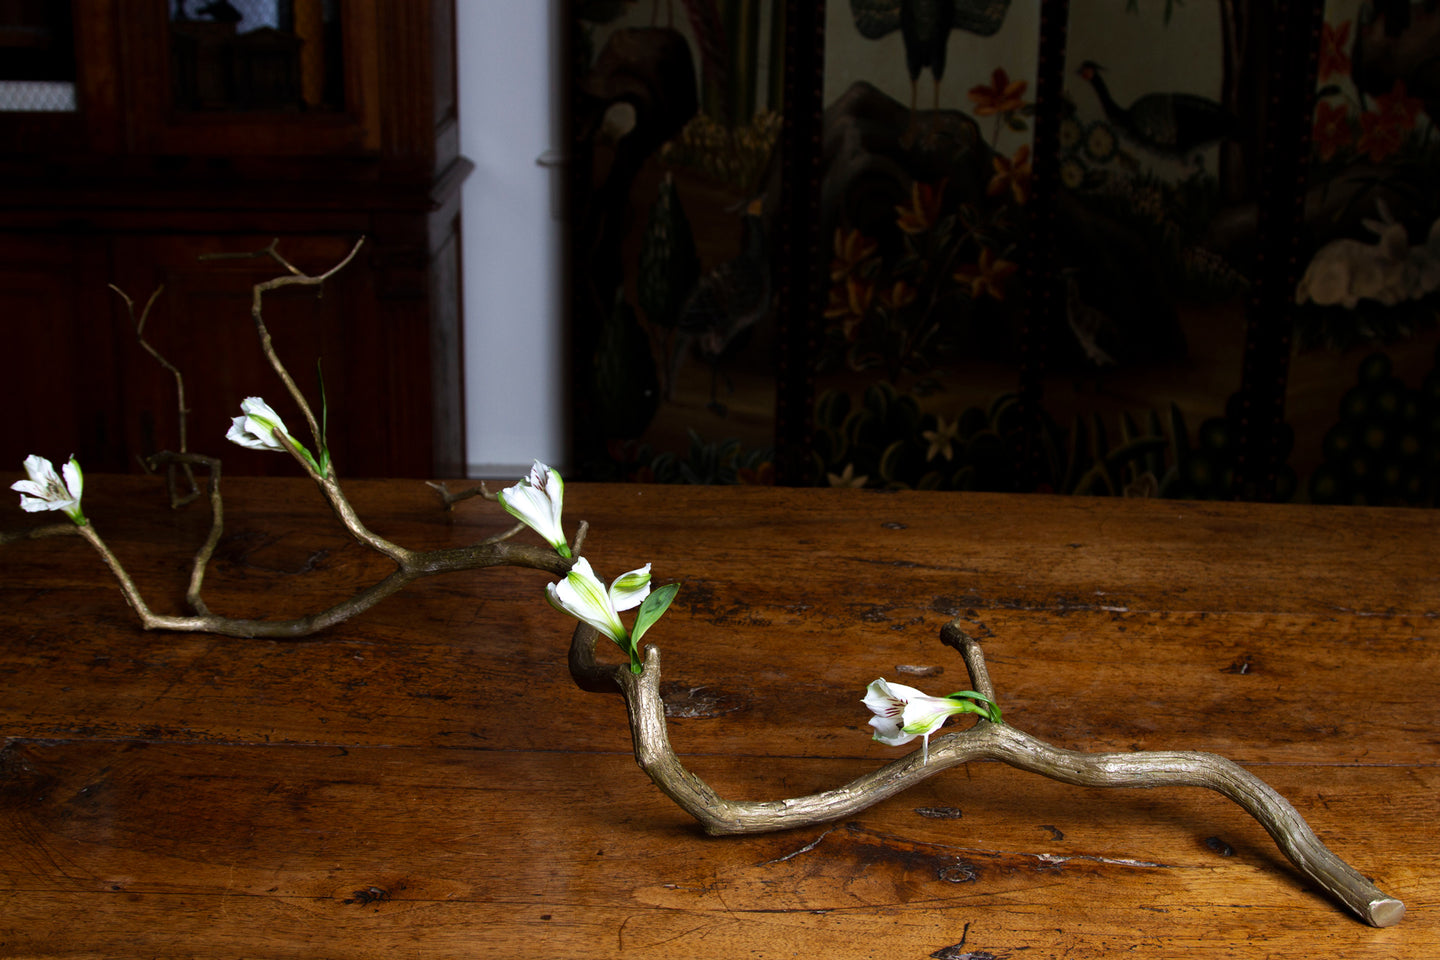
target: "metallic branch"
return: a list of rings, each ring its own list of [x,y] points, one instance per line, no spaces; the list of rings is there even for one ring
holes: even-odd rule
[[[109,287],[122,299],[132,322],[135,326],[137,342],[174,378],[177,398],[179,450],[180,454],[188,454],[188,418],[191,411],[187,403],[183,374],[177,367],[163,356],[145,337],[145,328],[153,308],[164,288],[163,284],[156,287],[145,304],[139,317],[135,316],[134,301],[114,283]],[[191,463],[179,458],[171,458],[166,467],[167,486],[173,510],[194,501],[200,494]],[[188,489],[182,494],[177,486],[176,475],[177,467],[184,473]],[[148,473],[156,468],[155,456],[142,459],[142,464]]]
[[[144,629],[212,633],[228,637],[304,638],[365,611],[417,579],[440,574],[500,565],[535,568],[562,577],[574,563],[551,549],[508,542],[524,525],[518,525],[469,547],[415,550],[394,543],[370,530],[349,501],[332,469],[323,472],[288,435],[278,434],[281,443],[316,485],[337,519],[357,542],[388,557],[397,567],[393,572],[325,610],[289,620],[234,618],[212,613],[200,595],[206,570],[224,530],[220,459],[188,452],[186,448],[186,398],[182,373],[144,339],[145,325],[162,288],[156,288],[136,320],[132,298],[112,285],[130,312],[140,343],[176,380],[180,421],[180,452],[163,451],[144,459],[149,473],[165,468],[172,507],[187,503],[201,494],[192,470],[199,465],[209,472],[208,493],[212,519],[207,537],[194,556],[185,598],[189,614],[169,615],[153,612],[124,566],[93,525],[56,524],[17,533],[0,533],[0,544],[71,534],[82,536],[103,558]],[[252,285],[251,312],[264,354],[302,412],[321,451],[325,446],[324,429],[276,352],[261,311],[266,292],[295,285],[319,287],[355,259],[365,240],[361,237],[342,260],[321,274],[307,275],[278,252],[278,240],[259,251],[237,254],[210,254],[202,259],[269,258],[285,269],[284,275]],[[437,487],[447,508],[475,492],[450,496],[442,484]],[[588,526],[580,522],[571,552],[578,557]],[[176,489],[176,469],[185,472],[191,492],[183,495]],[[481,486],[477,490],[487,499],[497,499]]]
[[[972,728],[931,738],[927,764],[918,750],[837,788],[806,796],[772,801],[729,801],[683,766],[670,744],[660,689],[660,652],[653,644],[645,649],[645,671],[634,675],[627,665],[607,666],[595,662],[596,631],[582,622],[573,635],[569,664],[574,682],[589,692],[620,692],[626,703],[636,760],[657,786],[714,836],[786,830],[834,821],[857,813],[948,769],[975,760],[994,760],[1065,783],[1094,787],[1202,787],[1232,800],[1259,822],[1302,874],[1313,881],[1367,923],[1379,927],[1395,925],[1404,917],[1404,903],[1386,895],[1327,848],[1288,801],[1264,782],[1230,760],[1213,754],[1187,751],[1150,751],[1116,754],[1074,752],[1053,746],[1008,725],[978,721]],[[943,632],[944,641],[962,653],[975,691],[994,696],[979,643],[952,621]]]

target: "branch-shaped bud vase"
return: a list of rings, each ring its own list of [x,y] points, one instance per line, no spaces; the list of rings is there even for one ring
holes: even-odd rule
[[[569,665],[576,684],[591,692],[619,692],[625,699],[637,762],[664,794],[695,818],[709,835],[725,835],[773,832],[824,823],[851,816],[950,768],[975,760],[994,760],[1065,783],[1091,787],[1201,787],[1221,793],[1258,820],[1298,870],[1367,923],[1379,927],[1395,925],[1404,917],[1404,903],[1386,895],[1327,848],[1286,798],[1238,764],[1214,754],[1186,751],[1147,751],[1127,753],[1086,753],[1057,748],[1004,723],[977,722],[972,728],[939,736],[929,742],[927,763],[918,751],[832,790],[773,802],[727,800],[682,764],[669,743],[661,686],[660,652],[654,645],[646,647],[644,671],[635,675],[627,665],[607,666],[595,662],[596,630],[582,623],[573,634]],[[941,637],[963,655],[975,691],[990,698],[994,695],[979,644],[951,622]]]

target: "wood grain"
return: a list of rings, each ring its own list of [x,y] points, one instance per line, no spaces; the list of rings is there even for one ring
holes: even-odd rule
[[[683,583],[676,607],[649,636],[664,649],[672,739],[688,765],[728,796],[772,799],[832,787],[898,754],[868,739],[862,687],[879,674],[940,692],[964,685],[963,664],[937,641],[939,626],[957,614],[984,640],[1007,720],[1060,745],[1087,750],[1198,748],[1230,755],[1285,794],[1333,849],[1408,904],[1408,918],[1391,930],[1366,929],[1303,883],[1255,822],[1212,794],[1195,790],[1105,791],[1067,787],[986,762],[936,778],[847,822],[774,836],[708,839],[635,768],[619,698],[579,693],[564,672],[570,622],[540,601],[545,574],[497,568],[425,580],[346,625],[302,643],[141,632],[95,555],[76,537],[0,547],[0,878],[0,954],[9,957],[752,956],[1181,956],[1203,949],[1245,956],[1424,957],[1440,948],[1437,815],[1440,777],[1434,514],[1417,512],[989,496],[570,485],[566,517],[593,523],[586,553],[604,577],[653,560],[657,579]],[[212,608],[237,615],[302,613],[388,572],[389,565],[349,544],[303,481],[226,480],[227,530],[205,593]],[[159,480],[99,475],[88,480],[85,509],[156,607],[180,611],[189,554],[209,523],[202,510],[169,511]],[[410,547],[464,545],[507,527],[494,505],[471,500],[447,517],[420,483],[377,481],[346,485],[375,530]]]

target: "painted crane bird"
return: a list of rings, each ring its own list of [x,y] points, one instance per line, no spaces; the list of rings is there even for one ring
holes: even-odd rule
[[[945,70],[948,39],[953,28],[988,37],[995,34],[1002,25],[1010,5],[1010,0],[850,0],[852,15],[858,31],[868,39],[878,39],[898,29],[902,34],[912,91],[911,110],[916,108],[918,78],[923,69],[930,68],[934,86],[934,107],[939,110],[939,86]]]
[[[667,396],[673,396],[674,385],[686,353],[693,344],[711,369],[711,398],[707,408],[723,417],[728,411],[718,399],[719,364],[727,349],[759,322],[769,310],[772,297],[770,257],[762,216],[764,195],[748,202],[742,213],[742,239],[738,255],[718,266],[700,278],[681,308],[666,387]]]
[[[1188,162],[1199,150],[1228,136],[1234,125],[1234,119],[1219,103],[1201,96],[1184,93],[1151,93],[1136,99],[1128,108],[1120,106],[1113,98],[1101,74],[1103,67],[1092,61],[1084,61],[1077,73],[1092,86],[1109,123],[1124,136],[1156,154]]]

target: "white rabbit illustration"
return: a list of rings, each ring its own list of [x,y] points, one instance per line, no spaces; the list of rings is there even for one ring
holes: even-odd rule
[[[1418,288],[1422,267],[1418,259],[1412,260],[1408,237],[1404,225],[1393,220],[1383,200],[1378,206],[1381,220],[1365,219],[1363,225],[1378,236],[1378,242],[1372,244],[1350,238],[1342,238],[1328,242],[1316,252],[1297,287],[1295,300],[1298,305],[1310,301],[1322,306],[1339,305],[1352,310],[1361,299],[1371,299],[1388,306],[1411,298],[1411,291]],[[1431,251],[1427,243],[1426,251],[1440,257],[1440,245]],[[1435,262],[1433,269],[1440,272],[1440,262]],[[1440,274],[1436,274],[1437,286],[1440,286]]]

